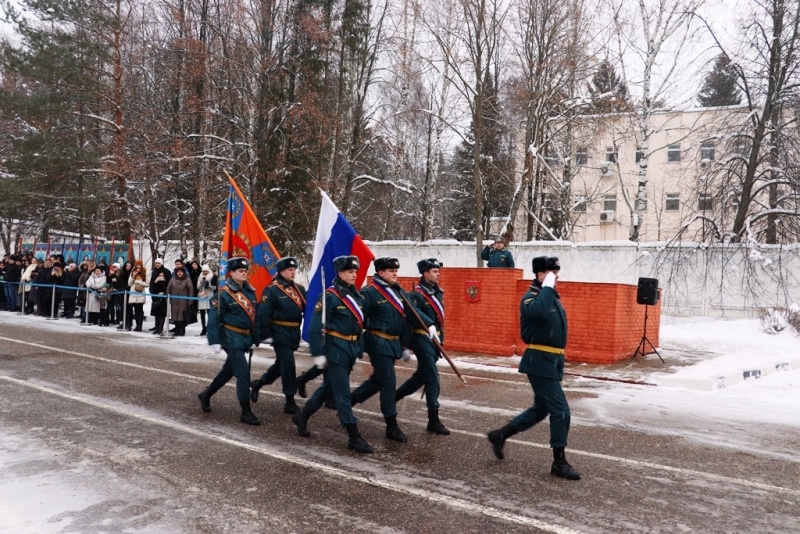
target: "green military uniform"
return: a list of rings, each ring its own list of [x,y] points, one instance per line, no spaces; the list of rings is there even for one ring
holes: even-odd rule
[[[529,289],[523,297],[520,306],[521,337],[528,345],[520,362],[519,372],[526,374],[534,393],[534,404],[515,417],[503,428],[490,432],[488,436],[497,457],[503,459],[503,444],[508,437],[532,427],[550,415],[550,444],[553,449],[554,459],[551,474],[564,478],[576,480],[580,478],[580,474],[566,462],[564,451],[570,426],[570,408],[560,383],[564,374],[564,350],[567,339],[567,317],[554,286],[555,274],[548,274],[552,279],[552,285],[545,285],[537,279],[533,281]],[[561,269],[557,258],[536,257],[533,261],[533,273],[555,272]]]
[[[242,422],[249,424],[260,424],[252,413],[250,407],[250,382],[249,369],[245,353],[259,344],[259,328],[256,320],[258,304],[254,288],[247,282],[240,286],[230,277],[219,291],[217,298],[211,300],[207,330],[207,338],[209,345],[222,347],[226,354],[226,360],[222,368],[205,391],[198,395],[203,411],[211,411],[210,398],[233,377],[237,378],[236,389],[237,397],[242,408]],[[249,262],[244,258],[234,258],[228,261],[228,272],[249,267]]]
[[[488,261],[487,267],[492,267],[511,268],[515,267],[513,256],[507,249],[500,250],[491,248],[490,246],[485,246],[481,252],[480,256],[483,261]]]

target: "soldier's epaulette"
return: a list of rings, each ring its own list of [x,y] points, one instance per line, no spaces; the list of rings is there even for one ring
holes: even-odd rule
[[[536,288],[532,287],[531,289],[530,287],[530,291],[533,296],[530,298],[522,300],[524,304],[528,304],[534,300],[538,295],[540,291],[538,288]]]

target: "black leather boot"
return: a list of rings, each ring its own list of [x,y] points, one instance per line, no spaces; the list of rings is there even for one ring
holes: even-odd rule
[[[385,417],[386,425],[386,437],[391,440],[404,443],[408,441],[406,436],[401,430],[398,425],[397,420],[397,416]]]
[[[551,475],[570,480],[581,480],[581,474],[568,463],[565,457],[564,447],[554,447],[553,450],[554,461],[551,468]]]
[[[307,393],[306,388],[307,378],[304,372],[297,379],[297,389],[298,393],[301,398],[307,398]]]
[[[499,429],[491,431],[487,434],[487,436],[492,445],[495,456],[500,460],[504,459],[504,454],[503,449],[505,441],[511,436],[517,433],[510,423]]]
[[[260,388],[265,385],[265,381],[261,378],[250,382],[250,386],[251,390],[250,395],[250,400],[254,403],[256,403],[258,399],[259,393]]]
[[[201,410],[207,413],[211,412],[210,398],[211,396],[209,392],[209,388],[207,388],[197,396],[200,401],[201,405]]]
[[[428,420],[427,431],[440,435],[449,435],[450,431],[443,425],[439,419],[438,414],[438,410],[430,410],[428,413]]]
[[[293,415],[299,413],[299,408],[295,402],[293,395],[286,395],[286,401],[284,407],[284,413]]]
[[[296,425],[298,430],[298,434],[302,437],[310,437],[311,435],[307,428],[307,422],[310,415],[305,407],[302,410],[292,416],[292,422]]]
[[[348,445],[348,449],[356,451],[356,452],[369,454],[374,452],[372,447],[360,436],[357,425],[356,423],[344,425],[349,435]]]
[[[254,426],[259,426],[260,422],[256,416],[252,412],[249,399],[240,403],[242,411],[241,413],[240,420],[243,423]]]

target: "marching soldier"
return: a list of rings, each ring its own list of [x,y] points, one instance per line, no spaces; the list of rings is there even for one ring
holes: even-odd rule
[[[271,343],[275,351],[276,357],[275,363],[258,379],[251,382],[250,398],[253,403],[257,402],[260,388],[273,383],[280,375],[285,398],[284,413],[295,415],[299,410],[293,397],[297,392],[297,382],[294,352],[299,348],[301,324],[306,303],[306,291],[303,286],[294,282],[298,263],[295,258],[287,257],[278,261],[276,265],[278,273],[262,296],[259,308],[258,318],[262,342]]]
[[[406,442],[407,438],[398,426],[395,393],[396,385],[395,360],[408,355],[403,349],[401,338],[407,321],[406,294],[397,282],[398,277],[399,261],[395,258],[377,258],[374,262],[376,273],[373,278],[373,284],[362,291],[364,298],[365,330],[365,348],[373,368],[373,374],[351,393],[352,404],[362,403],[375,394],[379,392],[381,410],[386,422],[386,438],[400,442]]]
[[[508,438],[532,427],[550,415],[550,441],[554,459],[551,469],[551,475],[571,480],[580,480],[581,474],[566,461],[565,452],[570,423],[570,408],[560,383],[563,378],[564,368],[564,350],[567,338],[567,319],[555,286],[560,265],[557,257],[533,257],[532,266],[535,277],[528,291],[523,297],[520,308],[522,338],[528,345],[519,366],[519,372],[527,374],[534,393],[534,405],[518,415],[508,424],[501,428],[487,433],[497,459],[504,459],[503,446]]]
[[[425,323],[425,327],[416,324],[410,337],[410,345],[418,360],[418,367],[414,374],[396,391],[396,401],[414,393],[423,385],[428,411],[428,420],[427,431],[441,435],[449,435],[450,431],[442,424],[438,417],[439,407],[440,381],[436,361],[440,356],[439,351],[434,343],[434,337],[441,342],[443,338],[444,311],[443,302],[443,291],[438,284],[442,265],[436,258],[420,260],[417,264],[421,277],[419,283],[410,295],[411,304],[420,311],[420,317]]]
[[[339,256],[332,261],[337,275],[315,306],[310,329],[310,348],[315,366],[324,368],[322,385],[314,392],[300,412],[292,416],[292,420],[297,427],[299,436],[310,437],[307,425],[308,420],[322,405],[325,400],[332,397],[335,402],[340,422],[348,430],[348,449],[363,453],[373,453],[372,447],[360,436],[357,425],[358,420],[353,413],[350,394],[349,377],[356,360],[363,356],[363,345],[362,334],[364,322],[362,295],[355,286],[359,265],[357,256]],[[323,324],[323,312],[326,318]]]
[[[250,405],[250,373],[245,352],[257,347],[260,339],[257,318],[257,305],[255,289],[247,281],[249,262],[247,258],[238,257],[230,259],[227,263],[228,280],[218,293],[218,297],[211,301],[207,331],[208,342],[215,354],[221,355],[224,351],[227,357],[223,367],[207,388],[198,395],[203,413],[211,411],[210,398],[234,376],[236,377],[236,392],[241,408],[240,421],[246,424],[257,426],[260,422],[252,412]]]

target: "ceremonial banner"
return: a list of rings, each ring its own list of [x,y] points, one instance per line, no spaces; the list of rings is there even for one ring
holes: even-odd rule
[[[105,243],[103,244],[98,244],[96,247],[95,262],[99,264],[101,259],[104,260],[106,265],[110,266],[112,262],[110,261],[111,255],[111,244]]]
[[[226,278],[228,259],[235,257],[247,257],[251,264],[247,279],[256,291],[259,300],[263,291],[271,282],[275,274],[276,264],[280,256],[258,220],[255,214],[247,201],[232,178],[228,176],[230,185],[225,232],[223,238],[220,263],[219,282],[220,287],[224,286]]]
[[[71,263],[78,263],[79,251],[78,244],[65,244],[63,253],[64,257],[67,266]]]
[[[365,280],[374,255],[325,192],[321,192],[322,200],[313,255],[309,285],[307,292],[307,301],[305,313],[305,317],[310,319],[317,301],[321,295],[323,286],[327,287],[336,275],[333,265],[333,259],[339,256],[353,255],[359,257],[359,268],[356,283],[356,288],[361,288]],[[308,331],[311,320],[305,320],[303,324],[303,339],[308,341]],[[321,280],[323,268],[325,273],[325,281]]]
[[[113,254],[114,262],[119,263],[121,268],[125,263],[129,258],[129,244],[121,243],[115,243],[114,245]]]
[[[43,260],[47,258],[47,252],[49,247],[49,243],[36,243],[34,246],[34,256],[38,259]]]
[[[91,244],[82,244],[79,249],[78,257],[81,263],[85,261],[87,262],[94,261],[95,251],[95,245]]]

